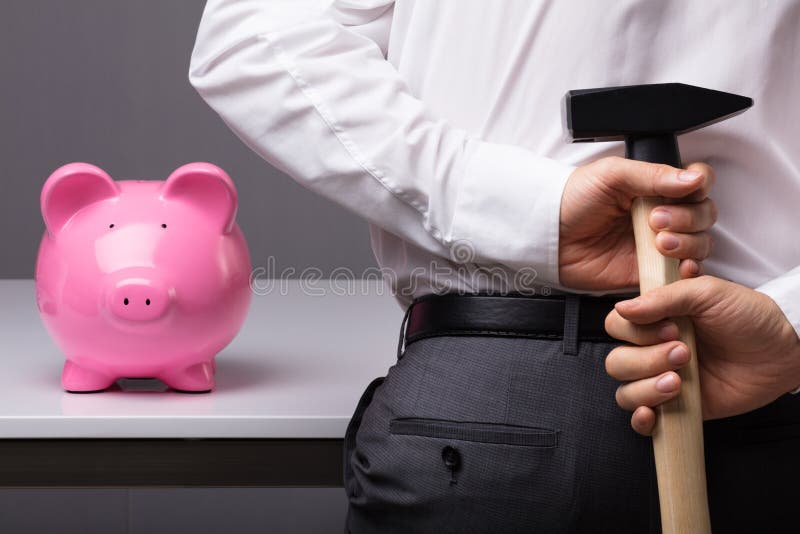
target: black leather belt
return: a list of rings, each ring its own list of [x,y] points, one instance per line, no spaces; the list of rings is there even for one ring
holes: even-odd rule
[[[537,296],[499,295],[426,295],[415,300],[407,312],[405,326],[404,347],[417,340],[433,336],[466,335],[506,336],[551,339],[564,339],[565,328],[572,328],[578,340],[616,342],[605,332],[604,321],[616,302],[632,297],[627,296],[605,297],[595,297],[571,295]],[[574,319],[570,321],[568,307],[573,309]]]

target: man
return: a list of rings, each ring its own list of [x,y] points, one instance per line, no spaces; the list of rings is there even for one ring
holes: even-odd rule
[[[306,186],[367,218],[377,261],[394,272],[394,290],[408,311],[396,365],[366,388],[346,435],[345,485],[350,501],[348,528],[351,532],[643,532],[659,530],[651,444],[626,428],[626,417],[613,402],[633,412],[630,422],[641,435],[652,432],[655,407],[679,393],[680,381],[674,370],[686,364],[689,355],[669,317],[690,315],[697,330],[704,409],[706,422],[706,446],[712,523],[718,532],[790,530],[792,486],[800,474],[797,453],[800,398],[785,394],[800,385],[800,247],[794,235],[800,178],[799,115],[790,98],[800,91],[798,73],[800,8],[799,2],[615,2],[339,0],[327,9],[299,1],[210,0],[201,22],[190,68],[190,81],[237,135],[265,159]],[[683,170],[618,158],[622,147],[603,144],[568,145],[563,141],[559,101],[568,89],[677,81],[754,97],[755,107],[742,116],[682,137],[684,160],[697,161]],[[631,199],[645,195],[671,199],[649,215],[662,254],[681,259],[682,281],[632,300],[598,295],[633,292],[638,281],[629,214]],[[717,206],[708,198],[717,173],[723,183],[715,192]]]

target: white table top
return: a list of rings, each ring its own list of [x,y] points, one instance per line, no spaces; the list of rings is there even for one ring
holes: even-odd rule
[[[0,373],[0,438],[342,438],[363,389],[374,377],[383,376],[394,361],[402,310],[389,292],[376,282],[354,281],[348,295],[329,280],[320,280],[303,288],[298,281],[262,281],[276,284],[265,295],[254,294],[248,318],[238,336],[217,358],[217,390],[207,394],[175,393],[156,381],[120,381],[121,387],[94,394],[70,394],[61,389],[60,376],[64,358],[41,324],[35,303],[33,280],[0,280],[0,353],[4,367]],[[325,293],[321,296],[312,295],[308,289]]]

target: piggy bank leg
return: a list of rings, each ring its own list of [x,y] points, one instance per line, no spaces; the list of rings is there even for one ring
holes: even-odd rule
[[[215,367],[212,361],[205,361],[180,370],[166,373],[159,377],[167,385],[176,390],[187,392],[207,392],[212,390],[214,386],[214,377]]]
[[[105,390],[115,382],[116,377],[112,377],[94,370],[79,366],[70,360],[67,360],[64,365],[62,376],[62,385],[65,390],[71,392],[93,392]]]

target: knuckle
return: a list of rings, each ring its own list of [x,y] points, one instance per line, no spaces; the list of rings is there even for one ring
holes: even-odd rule
[[[664,184],[669,181],[676,172],[674,168],[668,165],[651,163],[647,167],[650,173],[648,177],[652,183],[658,186]]]
[[[641,368],[640,371],[642,375],[653,376],[660,372],[662,366],[661,361],[660,354],[655,352],[651,352],[647,358],[643,358],[640,364]]]
[[[691,245],[687,249],[685,256],[702,260],[707,258],[710,252],[709,241],[710,238],[706,232],[702,232],[698,234],[690,237]]]
[[[618,156],[610,156],[599,159],[595,163],[596,167],[595,170],[596,176],[604,183],[610,186],[618,186],[625,182],[624,167],[625,159]]]
[[[624,384],[619,386],[616,390],[615,395],[615,400],[618,405],[623,409],[627,409],[628,404],[627,403],[627,388]]]
[[[714,201],[710,199],[706,200],[708,208],[710,220],[712,224],[717,222],[718,217],[718,209]]]
[[[716,178],[716,174],[714,168],[710,165],[703,163],[704,168],[705,167],[706,171],[706,175],[711,185],[715,184]]]
[[[633,357],[636,348],[627,345],[623,345],[613,350],[606,359],[605,366],[608,375],[618,380],[628,380],[639,376],[643,373],[641,371],[642,363],[638,359]]]
[[[710,235],[706,232],[702,232],[692,237],[693,243],[688,257],[692,257],[702,261],[709,257],[711,249],[711,240]]]
[[[700,288],[709,288],[712,284],[712,277],[708,275],[704,275],[697,278],[696,282]]]
[[[605,369],[607,374],[612,377],[616,378],[617,372],[616,364],[617,354],[616,349],[611,351],[608,355],[605,360]]]
[[[648,423],[642,414],[631,416],[631,425],[634,431],[642,435],[648,435],[649,433]]]
[[[698,211],[702,208],[698,207],[691,207],[688,209],[684,210],[683,219],[683,224],[685,228],[689,229],[693,229],[699,226],[699,222]]]
[[[607,333],[613,336],[617,329],[617,327],[619,316],[616,310],[612,310],[606,317],[604,323],[604,327]]]
[[[713,168],[708,164],[704,162],[694,162],[688,167],[702,173],[704,177],[706,182],[713,184],[715,177],[715,172]]]
[[[699,299],[704,300],[709,296],[715,293],[717,289],[718,279],[707,274],[704,274],[691,280],[691,282],[695,287],[696,294]]]
[[[696,253],[702,256],[707,253],[708,234],[705,232],[700,232],[695,235],[690,236],[691,243],[695,253]]]
[[[634,413],[630,418],[630,422],[631,428],[635,431],[639,433],[641,433],[642,427],[642,425],[639,421]]]
[[[596,166],[598,172],[604,175],[616,174],[616,169],[617,171],[622,163],[623,158],[616,156],[607,156],[599,159],[595,161],[593,165]]]
[[[667,164],[659,163],[652,163],[653,172],[658,176],[663,176],[671,178],[677,173],[681,171]]]

